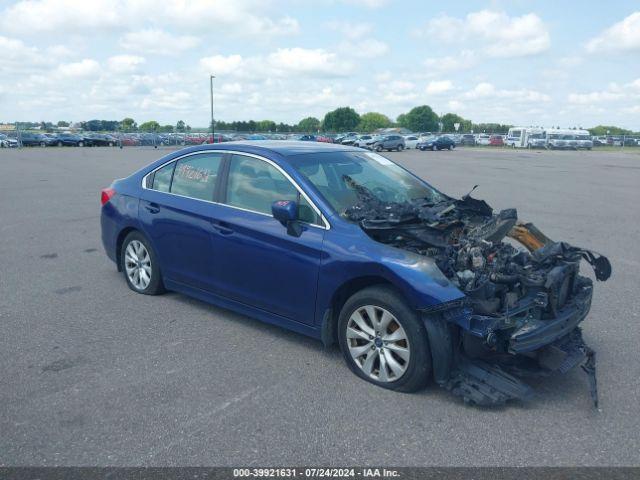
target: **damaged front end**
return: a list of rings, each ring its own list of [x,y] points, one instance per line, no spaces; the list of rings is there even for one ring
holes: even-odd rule
[[[438,383],[472,403],[482,405],[496,405],[514,398],[526,399],[533,392],[520,378],[568,371],[580,364],[588,375],[593,402],[597,407],[597,392],[595,370],[595,353],[584,343],[579,325],[590,311],[593,288],[592,280],[578,273],[582,259],[592,266],[597,280],[606,281],[611,274],[611,266],[607,258],[589,250],[550,240],[533,225],[519,222],[515,208],[495,213],[486,202],[465,196],[461,199],[441,198],[434,202],[427,199],[399,203],[379,201],[370,191],[346,177],[346,181],[357,191],[359,201],[345,212],[346,217],[355,222],[374,240],[432,258],[445,276],[465,294],[465,301],[437,305],[423,311],[432,350],[435,378]]]

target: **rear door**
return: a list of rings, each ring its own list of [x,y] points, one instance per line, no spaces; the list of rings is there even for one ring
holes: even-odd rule
[[[146,177],[146,184],[142,191],[139,214],[143,229],[151,241],[158,256],[164,276],[171,280],[204,290],[215,291],[214,270],[214,260],[211,241],[215,223],[221,207],[214,202],[218,189],[219,173],[224,154],[219,152],[200,152],[185,156],[164,166]]]
[[[220,200],[224,205],[219,215],[218,231],[213,237],[213,247],[216,269],[219,274],[216,287],[227,297],[306,324],[313,324],[317,286],[325,227],[319,212],[274,162],[259,157],[235,154],[230,158],[227,177]],[[297,237],[288,234],[286,228],[271,215],[271,204],[278,200],[297,200],[299,205],[299,219],[303,227],[301,235]]]

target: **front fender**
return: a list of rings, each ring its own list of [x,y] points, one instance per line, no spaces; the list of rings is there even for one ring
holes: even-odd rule
[[[350,232],[341,231],[339,234],[330,229],[326,234],[324,243],[325,255],[322,261],[319,278],[316,314],[316,322],[320,323],[326,312],[331,308],[334,295],[346,284],[362,279],[380,279],[396,287],[406,299],[410,307],[416,310],[428,309],[443,303],[461,299],[466,296],[443,275],[431,258],[373,241],[357,227]]]

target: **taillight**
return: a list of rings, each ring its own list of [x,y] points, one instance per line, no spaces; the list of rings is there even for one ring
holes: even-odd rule
[[[101,191],[101,205],[103,206],[115,195],[116,191],[112,188],[106,188]]]

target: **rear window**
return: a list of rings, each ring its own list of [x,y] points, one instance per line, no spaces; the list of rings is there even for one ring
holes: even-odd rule
[[[213,201],[218,172],[222,159],[222,154],[218,153],[209,153],[190,156],[179,160],[176,164],[172,179],[170,192],[187,197],[204,200]]]

